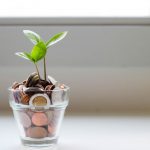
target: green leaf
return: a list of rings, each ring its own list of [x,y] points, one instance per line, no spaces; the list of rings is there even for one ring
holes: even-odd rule
[[[50,39],[46,42],[46,47],[48,48],[52,45],[58,42],[64,38],[67,34],[67,31],[63,32],[62,32],[55,35]]]
[[[43,42],[39,42],[41,43],[36,44],[33,48],[30,55],[31,55],[31,56],[35,63],[36,62],[40,60],[45,57],[46,53],[46,47],[44,43]]]
[[[32,57],[30,56],[31,55],[25,52],[18,52],[14,54],[16,54],[16,55],[28,60],[33,61]]]
[[[32,31],[28,30],[23,30],[23,32],[28,39],[34,44],[36,44],[40,42],[41,41],[41,37],[36,33]]]
[[[44,50],[46,50],[46,46],[44,42],[42,41],[41,41],[36,45],[39,47]]]

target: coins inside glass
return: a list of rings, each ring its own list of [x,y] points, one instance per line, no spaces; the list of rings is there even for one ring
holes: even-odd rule
[[[21,103],[27,105],[29,104],[30,97],[26,94],[22,94]]]

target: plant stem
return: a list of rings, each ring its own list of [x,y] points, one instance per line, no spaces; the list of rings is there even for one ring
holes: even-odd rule
[[[46,81],[46,58],[44,56],[44,78]]]
[[[34,63],[36,68],[36,70],[40,81],[40,76],[38,68],[36,63]]]

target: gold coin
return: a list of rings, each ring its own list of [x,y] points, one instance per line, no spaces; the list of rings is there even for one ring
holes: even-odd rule
[[[49,106],[50,104],[50,100],[47,94],[35,94],[30,98],[29,105],[32,106]]]
[[[47,99],[45,97],[41,96],[39,96],[35,97],[32,101],[32,104],[35,106],[43,106],[47,104]]]

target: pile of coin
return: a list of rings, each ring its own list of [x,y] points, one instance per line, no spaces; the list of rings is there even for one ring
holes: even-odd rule
[[[16,119],[17,117],[21,128],[23,129],[24,135],[25,137],[40,139],[38,138],[52,137],[52,138],[56,136],[56,131],[58,131],[59,121],[61,121],[61,116],[63,115],[64,109],[55,109],[54,107],[50,107],[50,106],[58,103],[62,103],[63,101],[67,99],[66,96],[66,91],[67,87],[63,84],[59,84],[53,77],[49,76],[48,75],[48,80],[46,80],[40,79],[37,73],[32,73],[27,79],[20,83],[16,82],[13,83],[12,88],[12,93],[14,102],[18,104],[25,105],[29,106],[30,107],[26,107],[22,110],[16,110]],[[44,106],[49,106],[47,107],[42,107]]]
[[[26,137],[34,138],[39,139],[39,138],[52,137],[56,136],[56,133],[59,123],[58,121],[62,119],[59,118],[61,117],[61,113],[63,113],[63,110],[52,110],[38,111],[26,110],[24,111],[20,111],[17,113],[20,125],[21,125],[24,131]]]
[[[15,102],[20,104],[27,105],[39,106],[52,105],[61,102],[65,100],[65,93],[66,86],[63,84],[59,84],[53,77],[49,76],[47,81],[39,78],[38,74],[34,72],[34,73],[31,74],[27,79],[20,83],[16,82],[13,83],[12,87],[13,95]]]

